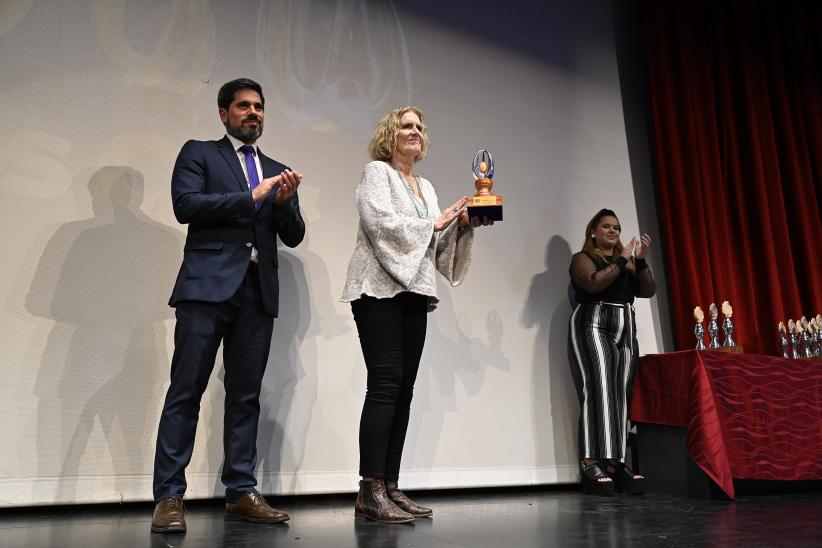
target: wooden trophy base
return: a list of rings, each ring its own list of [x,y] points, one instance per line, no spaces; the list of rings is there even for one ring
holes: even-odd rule
[[[717,348],[707,348],[707,350],[713,351],[733,353],[743,353],[743,347],[738,345],[734,346],[725,347],[727,346],[721,346]]]
[[[468,214],[471,218],[476,217],[481,220],[484,217],[492,221],[503,221],[503,200],[502,196],[492,195],[485,195],[483,196],[475,196],[467,198],[467,204]]]

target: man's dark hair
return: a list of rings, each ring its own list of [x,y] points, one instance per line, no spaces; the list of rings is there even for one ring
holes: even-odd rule
[[[225,83],[219,90],[217,99],[218,107],[227,110],[234,99],[236,92],[245,89],[250,89],[257,92],[262,100],[263,106],[265,105],[265,99],[260,84],[248,78],[239,78]]]

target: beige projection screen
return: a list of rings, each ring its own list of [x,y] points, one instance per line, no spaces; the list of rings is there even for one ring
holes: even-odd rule
[[[300,248],[281,250],[280,277],[283,298],[263,389],[258,474],[263,493],[353,492],[357,479],[357,428],[365,386],[365,372],[349,307],[338,301],[356,231],[353,191],[366,161],[367,138],[376,120],[390,108],[410,102],[422,106],[431,129],[431,154],[417,169],[434,184],[443,203],[472,191],[471,161],[477,148],[489,148],[496,161],[495,190],[505,197],[505,221],[477,233],[468,281],[456,289],[440,284],[441,306],[431,315],[403,464],[403,484],[412,488],[575,482],[577,403],[567,363],[568,261],[581,245],[585,223],[600,206],[616,209],[628,236],[639,232],[628,163],[609,1],[490,2],[282,1],[6,0],[0,7],[0,140],[2,251],[0,265],[0,431],[0,506],[150,499],[154,440],[172,352],[173,310],[165,306],[179,265],[185,229],[173,220],[168,183],[175,156],[185,140],[221,138],[215,92],[226,80],[245,75],[262,82],[268,99],[263,151],[306,174],[300,194],[309,233]],[[194,457],[188,469],[189,497],[221,496],[222,364],[218,361],[202,406]],[[658,350],[648,301],[638,305],[640,347],[645,354]]]

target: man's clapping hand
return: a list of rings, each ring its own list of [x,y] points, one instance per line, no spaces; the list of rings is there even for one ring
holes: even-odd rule
[[[275,199],[275,204],[281,205],[296,193],[303,177],[301,173],[286,170],[276,176],[264,179],[259,184],[252,192],[252,198],[255,203],[260,203],[269,196],[272,192],[276,192]]]

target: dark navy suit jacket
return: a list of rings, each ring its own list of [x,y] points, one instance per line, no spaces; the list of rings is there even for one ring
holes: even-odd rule
[[[256,210],[238,157],[228,138],[217,141],[188,141],[180,151],[173,170],[171,186],[174,213],[180,224],[189,224],[182,264],[169,303],[172,307],[183,301],[223,302],[229,299],[243,282],[251,256],[252,246],[257,248],[263,306],[270,315],[277,316],[279,299],[277,248],[276,241],[277,235],[288,247],[296,247],[304,238],[305,226],[299,210],[299,202],[296,194],[281,206],[275,206],[273,191]],[[259,153],[264,178],[275,176],[287,167]]]

